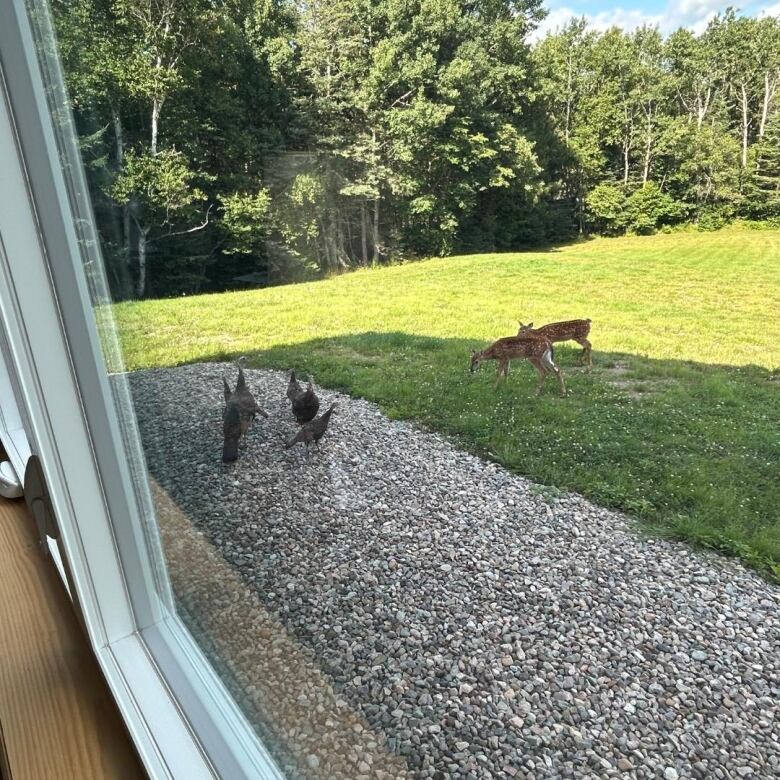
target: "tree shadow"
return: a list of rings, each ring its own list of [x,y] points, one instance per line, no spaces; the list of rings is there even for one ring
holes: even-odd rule
[[[484,343],[463,339],[427,337],[400,332],[365,332],[282,345],[247,354],[249,367],[288,370],[311,376],[322,386],[374,401],[391,418],[410,420],[456,439],[459,445],[539,483],[579,492],[601,505],[622,510],[638,518],[646,528],[738,556],[762,570],[780,575],[780,485],[775,475],[780,458],[780,375],[755,366],[718,366],[687,361],[659,360],[623,353],[594,351],[594,367],[591,373],[578,366],[579,346],[556,345],[556,360],[566,376],[568,397],[559,398],[554,377],[549,377],[541,395],[535,397],[536,373],[526,361],[513,361],[507,380],[493,392],[494,363],[485,363],[475,375],[468,372],[470,350],[483,347]],[[234,360],[238,354],[222,353],[210,356],[207,361]]]

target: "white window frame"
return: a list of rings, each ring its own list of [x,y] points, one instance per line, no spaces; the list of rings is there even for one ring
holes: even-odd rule
[[[4,345],[4,396],[13,391],[30,451],[40,457],[59,530],[60,547],[75,588],[73,598],[101,668],[146,770],[152,778],[230,778],[282,778],[270,755],[183,623],[175,614],[148,492],[139,489],[138,464],[131,462],[123,446],[120,425],[94,320],[83,259],[85,236],[94,238],[94,224],[69,113],[62,111],[56,128],[47,103],[47,90],[64,94],[46,8],[34,6],[39,37],[34,35],[24,0],[0,0],[0,331]],[[87,218],[73,205],[87,203]],[[100,252],[94,240],[90,251]]]

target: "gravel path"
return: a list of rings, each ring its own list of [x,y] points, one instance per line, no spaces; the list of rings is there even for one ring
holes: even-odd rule
[[[286,377],[277,371],[246,371],[249,382],[271,419],[257,419],[232,466],[220,463],[223,371],[234,381],[235,369],[221,363],[134,373],[131,378],[147,459],[158,483],[267,609],[311,656],[333,688],[364,721],[412,777],[457,778],[547,777],[742,778],[780,776],[780,591],[737,564],[636,533],[625,518],[570,494],[547,498],[529,482],[462,451],[439,436],[384,417],[374,404],[322,390],[323,409],[333,399],[340,403],[320,452],[283,451],[280,440],[296,431],[285,397]],[[353,777],[383,774],[364,762]]]

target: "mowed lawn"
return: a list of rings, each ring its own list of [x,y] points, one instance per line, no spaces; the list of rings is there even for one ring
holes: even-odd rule
[[[575,489],[602,504],[626,510],[650,529],[733,554],[780,579],[780,231],[732,229],[714,233],[690,233],[594,240],[547,251],[452,257],[353,273],[323,281],[255,291],[128,303],[114,306],[128,370],[250,355],[250,365],[310,371],[319,383],[376,401],[391,416],[412,419],[455,437],[463,445],[541,483],[553,501],[555,489]],[[467,373],[469,350],[515,332],[517,320],[541,322],[590,316],[595,368],[589,375],[577,366],[578,345],[559,345],[555,356],[565,373],[570,395],[560,399],[551,378],[541,398],[533,397],[536,375],[529,363],[514,362],[507,383],[493,393],[494,363],[474,375]],[[222,391],[216,387],[213,402],[220,404]]]

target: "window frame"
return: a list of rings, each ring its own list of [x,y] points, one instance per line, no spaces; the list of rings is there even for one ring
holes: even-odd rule
[[[279,769],[175,610],[157,540],[149,531],[153,510],[148,495],[140,494],[125,447],[93,315],[76,220],[86,215],[86,230],[95,238],[91,207],[68,110],[55,129],[45,90],[64,93],[46,7],[34,7],[47,51],[42,53],[23,0],[0,0],[0,198],[0,330],[3,334],[5,361],[31,452],[40,457],[58,526],[62,554],[75,587],[74,600],[99,664],[148,773],[152,778],[282,778]],[[73,201],[80,198],[87,210],[79,214]]]

